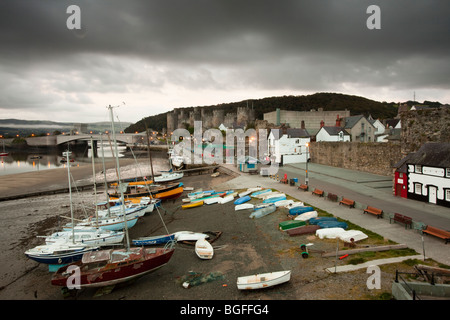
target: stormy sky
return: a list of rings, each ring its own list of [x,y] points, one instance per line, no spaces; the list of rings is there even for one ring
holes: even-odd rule
[[[107,105],[121,105],[115,110],[120,121],[135,122],[147,116],[171,110],[175,107],[201,106],[283,95],[300,95],[321,92],[335,92],[362,96],[379,101],[395,102],[412,100],[415,92],[417,101],[437,101],[450,104],[450,2],[446,0],[395,1],[335,0],[128,0],[91,0],[87,1],[41,0],[0,0],[0,119],[15,118],[29,120],[49,120],[69,122],[91,122],[108,120]],[[66,10],[71,4],[80,7],[81,29],[69,29],[66,22],[75,17]],[[374,22],[373,12],[366,13],[370,4],[380,7],[379,29],[368,29],[367,20]]]

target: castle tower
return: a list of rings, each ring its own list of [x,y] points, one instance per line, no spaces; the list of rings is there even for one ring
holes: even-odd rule
[[[224,111],[223,109],[219,109],[217,110],[213,110],[212,127],[217,128],[221,125],[220,124],[224,123]]]

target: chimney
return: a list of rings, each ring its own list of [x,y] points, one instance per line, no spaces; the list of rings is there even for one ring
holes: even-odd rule
[[[321,129],[324,125],[324,121],[322,119],[320,123],[320,127]]]
[[[339,115],[337,115],[336,124],[335,126],[340,127],[341,125],[340,126],[341,120],[341,118],[340,120]]]
[[[305,122],[303,119],[301,122],[301,129],[305,129]]]

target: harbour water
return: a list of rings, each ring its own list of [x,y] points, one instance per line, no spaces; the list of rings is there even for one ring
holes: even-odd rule
[[[0,176],[28,172],[33,172],[51,169],[62,168],[66,168],[66,160],[61,150],[49,149],[44,149],[37,151],[24,149],[26,150],[7,150],[8,154],[9,155],[0,157]],[[88,148],[82,150],[76,149],[72,151],[71,159],[73,159],[72,166],[79,166],[79,165],[92,162],[92,151],[89,146]],[[113,159],[113,153],[110,148],[110,146],[105,144],[103,149],[103,151],[99,143],[97,150],[97,155],[95,162],[101,161],[103,153],[106,160]],[[119,146],[118,149],[119,153],[119,157],[125,157],[126,150],[126,146]]]

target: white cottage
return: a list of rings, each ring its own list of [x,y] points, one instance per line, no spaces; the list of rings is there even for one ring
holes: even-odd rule
[[[409,198],[445,206],[450,208],[450,143],[426,143],[416,152],[407,159],[408,190],[407,197]]]
[[[316,140],[317,142],[321,141],[334,142],[341,142],[350,141],[350,135],[346,130],[341,127],[335,126],[322,126],[316,135]]]
[[[268,154],[272,161],[280,164],[280,165],[292,163],[299,163],[306,162],[307,156],[309,159],[309,149],[306,145],[310,142],[310,135],[306,129],[297,129],[289,128],[284,130],[278,129],[272,129],[268,138]]]

